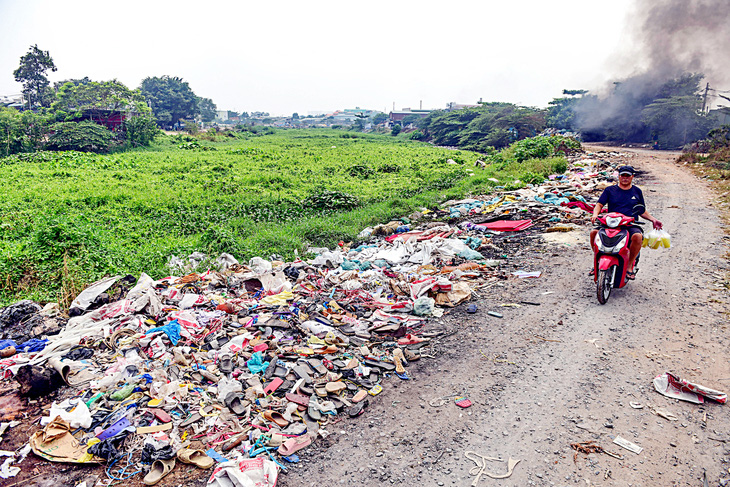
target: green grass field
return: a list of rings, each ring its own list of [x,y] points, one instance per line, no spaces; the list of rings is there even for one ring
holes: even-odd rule
[[[85,285],[107,274],[146,272],[155,278],[166,276],[165,264],[171,255],[185,256],[196,249],[216,256],[225,250],[241,260],[277,253],[291,259],[296,248],[301,254],[308,245],[331,246],[340,240],[353,240],[364,227],[397,218],[452,197],[489,193],[494,186],[515,184],[514,179],[539,179],[566,166],[562,158],[552,158],[490,165],[485,169],[474,168],[478,153],[437,148],[424,143],[385,136],[356,134],[335,130],[288,130],[266,135],[242,134],[195,139],[161,136],[152,148],[110,155],[100,155],[71,152],[26,154],[0,159],[0,216],[0,301],[7,303],[22,298],[63,302]]]

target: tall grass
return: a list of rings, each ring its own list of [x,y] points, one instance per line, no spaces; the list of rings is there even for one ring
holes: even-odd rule
[[[99,155],[68,152],[27,154],[0,159],[0,302],[29,297],[41,301],[67,300],[70,293],[107,274],[146,272],[157,278],[166,275],[168,257],[202,250],[213,255],[226,251],[243,260],[258,255],[280,254],[289,259],[310,245],[331,246],[340,240],[354,240],[363,227],[390,220],[450,198],[493,191],[494,186],[513,184],[517,178],[541,178],[561,167],[565,160],[528,160],[518,164],[495,164],[481,170],[473,167],[480,154],[436,148],[420,142],[399,140],[387,136],[349,135],[335,130],[294,130],[265,134],[222,135],[192,140],[164,136],[150,148],[119,154]]]

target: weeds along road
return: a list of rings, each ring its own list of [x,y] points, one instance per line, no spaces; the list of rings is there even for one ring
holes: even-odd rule
[[[700,406],[667,398],[654,391],[652,378],[668,370],[690,381],[727,392],[730,387],[730,366],[728,362],[727,291],[717,284],[727,269],[720,219],[710,202],[714,199],[706,184],[672,161],[677,154],[621,149],[630,153],[627,161],[644,172],[635,182],[643,188],[649,211],[662,221],[672,237],[671,250],[643,250],[638,278],[624,289],[615,290],[606,306],[597,304],[594,281],[586,275],[592,265],[586,227],[579,244],[567,247],[538,245],[518,257],[545,271],[539,279],[513,281],[483,291],[477,314],[465,314],[462,307],[430,325],[430,330],[446,332],[434,345],[434,356],[409,365],[410,382],[391,382],[361,417],[326,427],[330,436],[317,442],[299,465],[280,477],[280,486],[375,485],[426,486],[473,485],[476,462],[465,455],[469,452],[506,461],[486,461],[486,470],[493,475],[507,474],[507,458],[519,460],[509,477],[498,481],[483,475],[476,485],[535,486],[603,485],[630,486],[701,486],[704,471],[711,486],[726,478],[730,447],[730,406],[710,402]],[[576,453],[570,444],[592,441],[623,459],[600,453]],[[474,404],[463,410],[449,400],[442,405],[437,398],[464,392]],[[644,448],[639,455],[612,443],[618,435]],[[499,304],[523,301],[537,302],[541,305],[506,309]],[[678,420],[670,421],[652,413],[652,407],[674,414]],[[502,320],[486,314],[490,309],[504,313]]]

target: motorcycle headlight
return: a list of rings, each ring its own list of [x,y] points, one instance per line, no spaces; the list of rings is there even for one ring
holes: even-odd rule
[[[622,218],[620,217],[606,217],[606,225],[610,228],[614,228],[618,227],[621,222]]]

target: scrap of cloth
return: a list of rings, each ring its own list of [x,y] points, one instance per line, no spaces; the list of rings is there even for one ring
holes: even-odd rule
[[[485,227],[490,230],[503,232],[510,231],[518,231],[526,229],[532,226],[533,223],[532,220],[499,220],[499,221],[477,224],[477,226]]]

